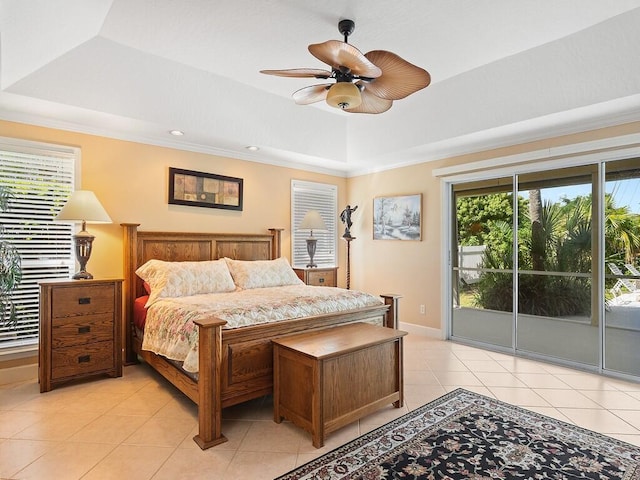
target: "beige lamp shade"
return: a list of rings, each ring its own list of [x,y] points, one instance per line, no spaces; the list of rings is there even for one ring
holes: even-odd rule
[[[310,210],[306,212],[306,213],[302,221],[299,226],[298,230],[310,230],[313,235],[313,230],[320,231],[327,231],[326,225],[319,212],[315,210]]]
[[[70,221],[92,223],[112,223],[111,219],[93,192],[86,190],[78,190],[73,192],[65,205],[54,220],[63,221]]]
[[[80,269],[72,278],[80,280],[85,279],[93,279],[92,275],[86,271],[86,265],[90,257],[92,249],[92,244],[95,237],[86,231],[86,223],[112,223],[111,219],[92,191],[82,190],[76,190],[70,197],[65,205],[54,220],[59,221],[82,222],[82,230],[73,236],[74,240],[76,257],[80,265]]]
[[[327,94],[326,101],[330,106],[343,109],[354,108],[359,106],[362,101],[360,91],[356,85],[350,82],[339,82],[331,86]]]

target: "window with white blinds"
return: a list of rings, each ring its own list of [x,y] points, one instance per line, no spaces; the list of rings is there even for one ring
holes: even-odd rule
[[[69,278],[74,268],[74,256],[72,240],[72,225],[52,222],[74,189],[75,162],[79,154],[79,149],[8,139],[0,137],[0,184],[10,190],[9,210],[0,213],[0,221],[4,227],[3,239],[16,247],[21,257],[22,280],[12,296],[18,315],[17,324],[12,326],[0,325],[0,350],[34,344],[38,342],[39,310],[39,281],[57,278]]]
[[[309,256],[307,252],[306,239],[309,235],[309,231],[297,231],[307,211],[312,210],[318,210],[327,228],[326,232],[313,231],[313,236],[318,238],[314,262],[320,266],[337,266],[336,248],[337,238],[337,186],[333,185],[296,180],[292,180],[291,195],[292,262],[295,267],[303,267],[309,263]]]

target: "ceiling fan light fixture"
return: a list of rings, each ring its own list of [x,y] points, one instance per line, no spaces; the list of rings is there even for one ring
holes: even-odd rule
[[[360,91],[356,85],[350,82],[338,82],[330,87],[327,94],[326,99],[327,104],[335,108],[346,109],[358,107],[362,101]]]
[[[364,54],[348,42],[348,37],[354,30],[356,24],[352,20],[344,19],[339,22],[338,29],[344,36],[344,41],[330,40],[308,46],[309,52],[317,59],[331,67],[331,71],[318,69],[302,68],[279,70],[260,70],[264,74],[286,77],[328,79],[335,80],[335,84],[326,83],[308,86],[295,91],[292,96],[297,105],[307,105],[325,100],[328,105],[352,113],[378,114],[385,112],[391,108],[393,101],[402,99],[428,86],[431,81],[430,74],[425,70],[403,59],[394,53],[383,50],[375,50]]]

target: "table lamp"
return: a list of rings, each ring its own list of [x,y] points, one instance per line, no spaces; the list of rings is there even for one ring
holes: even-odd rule
[[[72,194],[65,205],[55,218],[55,221],[82,222],[82,230],[73,236],[74,241],[76,258],[80,265],[80,270],[71,278],[76,279],[93,279],[92,275],[86,271],[86,265],[90,257],[92,248],[92,243],[95,237],[86,231],[86,223],[112,223],[111,219],[92,191],[82,190],[76,190]]]
[[[309,268],[317,267],[313,260],[316,250],[317,242],[317,238],[313,237],[313,231],[327,231],[326,225],[319,212],[315,210],[308,210],[297,230],[301,231],[310,230],[310,236],[306,239],[307,249],[310,258],[310,262],[306,265]]]

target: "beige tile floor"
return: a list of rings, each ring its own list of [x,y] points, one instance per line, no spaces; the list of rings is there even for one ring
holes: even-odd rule
[[[275,424],[272,419],[272,402],[268,397],[224,410],[223,430],[229,442],[202,452],[191,439],[197,430],[196,407],[145,365],[127,366],[123,378],[107,378],[58,388],[41,395],[36,381],[0,387],[0,479],[154,479],[271,479],[369,430],[459,387],[497,398],[640,446],[640,384],[615,379],[409,334],[405,339],[405,405],[402,409],[386,408],[328,436],[325,447],[318,450],[311,445],[310,435],[287,422]]]

